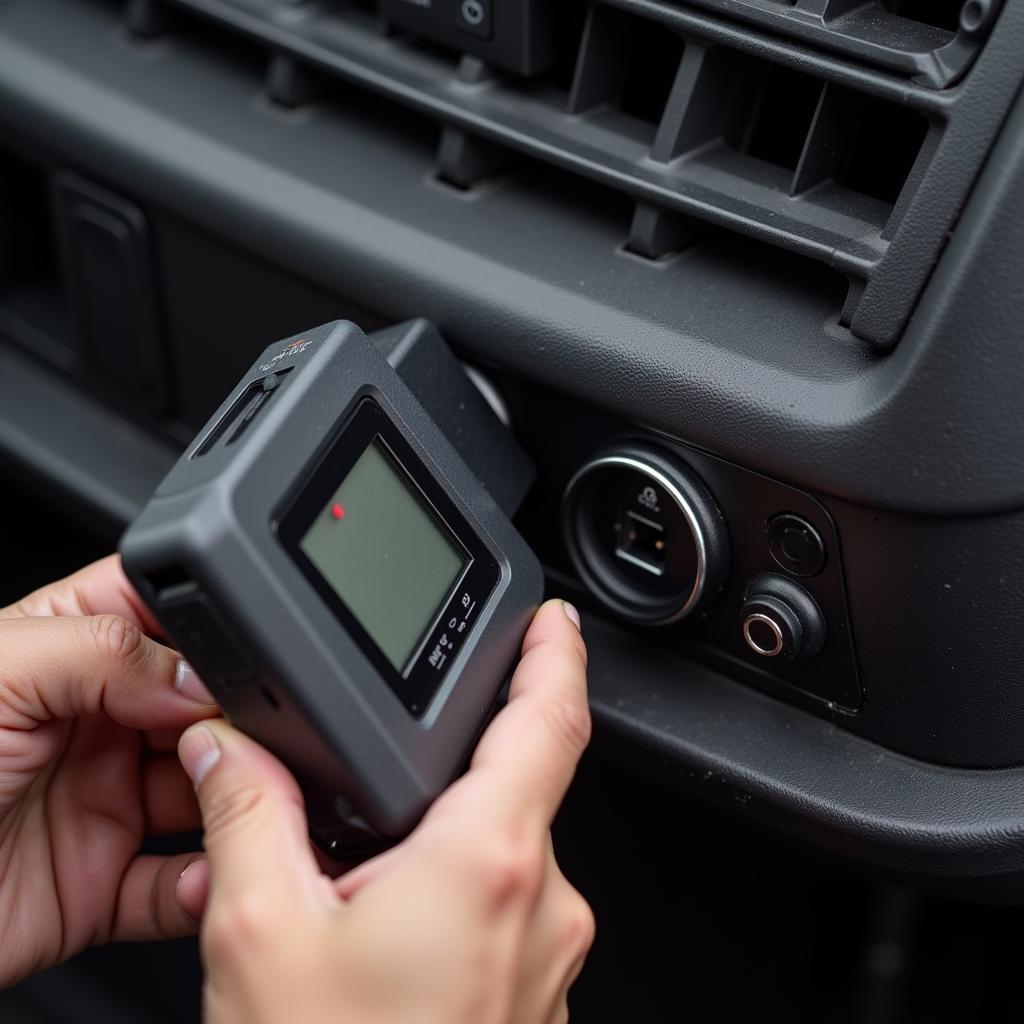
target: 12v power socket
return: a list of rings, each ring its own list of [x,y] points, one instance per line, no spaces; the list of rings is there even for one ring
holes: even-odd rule
[[[690,615],[722,588],[728,572],[729,546],[724,521],[707,488],[688,466],[652,445],[628,442],[594,456],[574,475],[566,490],[564,500],[564,531],[568,550],[579,575],[597,597],[623,617],[639,622],[668,623]]]

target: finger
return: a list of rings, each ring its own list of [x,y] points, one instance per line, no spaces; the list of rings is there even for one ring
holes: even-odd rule
[[[141,629],[127,619],[111,614],[86,617],[43,617],[12,619],[0,623],[0,722],[12,728],[29,728],[53,718],[67,719],[103,711],[120,724],[142,730],[185,727],[198,719],[216,714],[212,698],[186,663],[174,652],[145,636]]]
[[[230,916],[232,907],[252,908],[256,900],[275,908],[276,913],[286,913],[322,893],[323,879],[310,848],[306,817],[298,785],[282,763],[262,747],[220,719],[192,727],[182,735],[178,754],[197,791],[204,827],[204,843],[210,867],[210,910],[219,906]]]
[[[208,900],[209,884],[209,863],[205,857],[198,857],[187,866],[179,878],[177,886],[177,899],[184,912],[195,921],[201,921]]]
[[[84,568],[65,578],[38,589],[15,604],[0,610],[0,619],[7,618],[45,616],[88,616],[109,613],[119,615],[150,634],[159,634],[159,626],[124,574],[119,555],[111,555]]]
[[[178,899],[178,883],[189,864],[199,857],[198,852],[167,857],[139,855],[129,866],[123,878],[117,899],[111,935],[112,941],[140,941],[181,937],[195,934],[198,930],[197,919],[190,916]]]
[[[509,702],[484,732],[471,763],[470,771],[436,803],[427,817],[442,818],[451,813],[478,813],[481,828],[491,828],[496,822],[513,825],[528,820],[547,828],[562,801],[590,735],[590,720],[586,690],[586,650],[571,607],[558,600],[548,602],[540,608],[524,639],[523,656],[512,680]]]
[[[192,784],[176,756],[165,755],[145,760],[142,770],[142,799],[145,818],[146,835],[163,835],[198,830],[202,824],[198,803]]]

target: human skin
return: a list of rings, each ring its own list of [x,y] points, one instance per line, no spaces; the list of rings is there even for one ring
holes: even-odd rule
[[[270,754],[220,720],[193,727],[181,738],[180,755],[197,784],[209,862],[196,865],[189,874],[208,874],[209,891],[202,929],[206,1020],[212,1024],[275,1024],[288,1020],[369,1024],[539,1024],[567,1020],[567,994],[594,939],[594,920],[589,907],[561,873],[555,861],[549,828],[589,737],[584,648],[575,611],[554,600],[541,608],[526,636],[507,704],[482,737],[468,771],[436,802],[411,836],[392,850],[334,881],[322,872],[309,847],[301,798],[292,776]]]
[[[198,925],[177,899],[179,875],[201,852],[168,857],[138,854],[144,836],[197,829],[200,819],[192,788],[173,751],[182,729],[218,712],[205,688],[176,653],[145,635],[156,629],[122,573],[118,558],[105,559],[0,611],[0,988],[62,961],[91,945],[109,941],[177,937],[194,933]]]
[[[206,1018],[217,1024],[342,1020],[368,1024],[557,1022],[567,1017],[566,996],[594,938],[593,914],[556,865],[548,829],[590,735],[585,679],[586,653],[574,608],[555,601],[541,607],[525,639],[509,702],[482,736],[469,770],[437,801],[411,837],[338,879],[324,873],[309,844],[301,795],[291,775],[274,757],[220,719],[209,693],[178,654],[150,637],[159,631],[112,556],[0,610],[0,988],[61,961],[96,943],[186,936],[202,925]],[[197,852],[171,857],[139,855],[144,836],[193,830],[204,824],[208,858]]]

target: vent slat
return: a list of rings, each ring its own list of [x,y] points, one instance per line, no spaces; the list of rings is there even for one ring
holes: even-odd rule
[[[463,190],[499,173],[521,174],[524,158],[547,163],[621,194],[635,212],[623,227],[625,250],[654,260],[691,243],[695,224],[727,229],[827,264],[860,283],[851,295],[880,293],[867,286],[886,273],[890,242],[924,179],[939,176],[950,160],[942,144],[950,108],[929,89],[842,64],[835,59],[693,12],[696,7],[752,11],[761,0],[681,0],[672,6],[653,0],[567,0],[559,9],[554,64],[534,80],[494,71],[478,60],[404,34],[382,34],[374,2],[287,5],[261,0],[162,0],[177,12],[191,12],[244,42],[243,51],[262,44],[264,69],[271,60],[270,95],[280,103],[299,106],[310,98],[300,83],[345,79],[347,103],[360,88],[435,129],[437,178]],[[785,7],[795,17],[838,26],[881,1],[800,0]],[[905,311],[889,323],[903,321],[915,297],[904,289],[896,298]],[[896,341],[893,332],[870,339],[885,345]]]

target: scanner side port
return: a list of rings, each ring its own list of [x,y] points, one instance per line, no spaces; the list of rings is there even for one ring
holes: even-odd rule
[[[191,459],[203,457],[216,447],[221,440],[226,437],[225,445],[231,445],[239,441],[257,417],[267,406],[279,387],[281,379],[294,368],[287,367],[247,384],[192,453]]]

